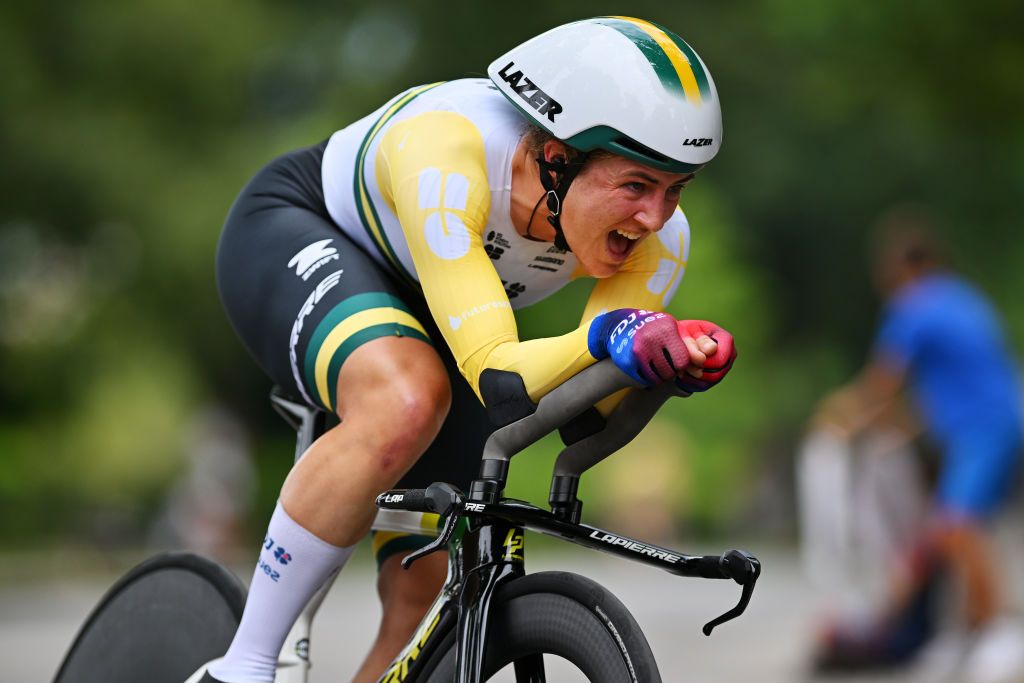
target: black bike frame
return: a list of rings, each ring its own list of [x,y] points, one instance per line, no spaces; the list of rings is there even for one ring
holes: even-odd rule
[[[393,662],[377,683],[400,683],[417,681],[423,673],[424,664],[439,650],[449,645],[448,633],[455,629],[457,669],[456,681],[460,683],[477,683],[482,680],[484,656],[491,603],[496,589],[505,581],[524,576],[525,548],[523,528],[496,520],[483,521],[478,518],[463,517],[457,521],[458,526],[449,544],[449,574],[441,593],[424,618],[411,641]],[[543,665],[539,658],[533,658],[524,664],[517,663],[517,677],[523,665]],[[544,681],[542,670],[522,673],[532,676],[529,680]]]

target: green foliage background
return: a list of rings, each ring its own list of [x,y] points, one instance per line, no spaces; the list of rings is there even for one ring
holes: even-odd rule
[[[514,4],[215,0],[209,3],[80,1],[6,4],[0,10],[0,62],[5,66],[0,129],[0,532],[21,543],[88,542],[113,510],[125,525],[126,538],[138,537],[173,476],[182,468],[186,426],[197,407],[217,402],[238,412],[253,434],[261,476],[260,506],[269,507],[291,458],[291,435],[266,404],[268,384],[237,342],[219,307],[212,262],[221,222],[237,191],[260,166],[280,152],[319,141],[412,84],[483,74],[493,56],[544,29],[575,18],[627,12],[669,26],[689,40],[712,70],[724,104],[725,148],[683,196],[695,240],[687,275],[672,312],[717,320],[734,331],[742,354],[733,376],[716,391],[666,408],[664,417],[681,425],[691,445],[684,454],[692,479],[679,508],[698,530],[717,530],[755,518],[765,495],[786,507],[785,472],[805,417],[820,393],[848,376],[863,358],[878,306],[865,274],[864,236],[875,216],[896,201],[927,202],[942,216],[959,264],[1002,308],[1017,349],[1024,335],[1019,204],[1024,194],[1024,52],[1022,4],[1005,0],[968,3],[765,0],[757,2],[522,2]],[[586,291],[576,287],[522,315],[523,336],[550,335],[573,324]],[[516,476],[512,493],[542,500],[553,442],[545,442]]]

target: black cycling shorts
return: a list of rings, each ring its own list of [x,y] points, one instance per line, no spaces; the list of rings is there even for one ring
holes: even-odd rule
[[[432,344],[447,368],[452,390],[452,408],[437,438],[409,473],[397,484],[401,487],[423,487],[435,481],[447,481],[465,490],[477,474],[484,443],[493,430],[485,410],[458,369],[423,300],[422,294],[399,282],[347,237],[329,217],[324,200],[320,174],[325,143],[286,154],[267,165],[247,184],[231,208],[218,247],[216,265],[218,287],[223,305],[238,336],[269,377],[289,394],[332,412],[339,370],[352,351],[368,341],[385,336],[407,336]],[[382,429],[403,429],[401,424],[388,424],[384,415]]]

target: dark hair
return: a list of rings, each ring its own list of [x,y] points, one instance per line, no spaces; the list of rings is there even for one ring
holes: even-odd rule
[[[543,154],[544,146],[551,141],[559,141],[566,145],[570,151],[570,155],[577,155],[582,153],[535,124],[529,123],[526,130],[522,136],[522,140],[526,141],[530,157],[535,158]],[[585,163],[597,159],[613,156],[613,153],[603,149],[596,149],[586,153],[586,159]]]
[[[946,251],[936,229],[936,221],[931,211],[923,206],[906,204],[891,208],[880,216],[872,231],[871,247],[873,259],[876,265],[889,264],[907,266],[916,270],[925,270],[942,267],[947,264]]]

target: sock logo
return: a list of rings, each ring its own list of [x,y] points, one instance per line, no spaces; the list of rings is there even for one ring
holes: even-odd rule
[[[285,548],[275,543],[274,539],[270,536],[266,536],[262,545],[263,549],[273,551],[273,556],[280,565],[287,565],[291,562],[293,558],[291,554],[287,552]],[[258,567],[273,581],[278,582],[281,577],[280,573],[260,557],[258,561]]]

